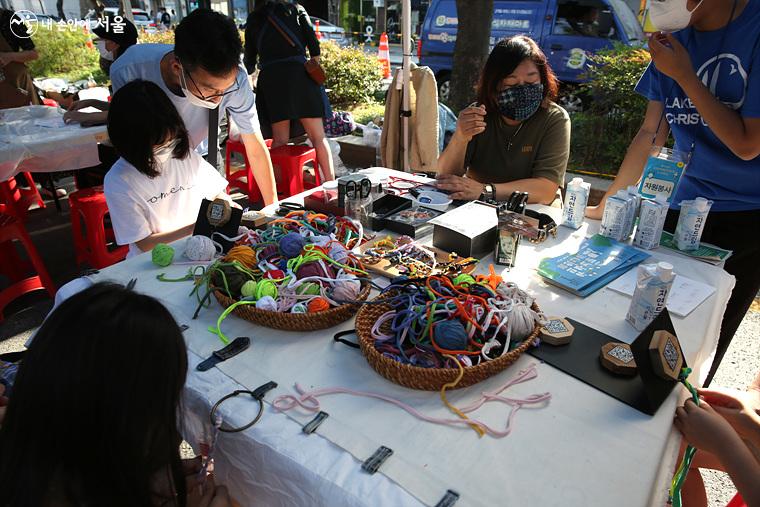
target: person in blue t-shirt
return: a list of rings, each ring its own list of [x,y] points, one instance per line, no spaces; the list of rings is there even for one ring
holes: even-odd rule
[[[636,91],[649,99],[645,118],[622,163],[617,176],[600,205],[586,210],[589,218],[601,219],[607,197],[636,182],[641,176],[652,145],[663,146],[672,130],[676,150],[691,153],[691,159],[672,200],[665,229],[673,232],[677,221],[680,201],[703,197],[714,201],[701,240],[733,251],[734,255],[725,262],[725,270],[736,277],[736,283],[724,315],[716,356],[705,384],[709,384],[735,332],[760,288],[760,271],[756,264],[760,252],[760,0],[658,0],[651,3],[650,16],[653,24],[664,31],[651,36],[649,45],[652,61],[636,86]]]

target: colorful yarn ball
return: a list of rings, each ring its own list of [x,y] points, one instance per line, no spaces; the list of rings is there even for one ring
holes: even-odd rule
[[[225,258],[227,262],[237,261],[250,269],[255,268],[257,263],[255,253],[251,247],[244,245],[239,245],[230,249]]]
[[[306,244],[305,238],[298,233],[292,232],[282,237],[279,241],[279,250],[285,258],[290,259],[299,256],[303,250],[303,249]]]
[[[227,286],[232,297],[237,297],[240,293],[241,289],[245,282],[250,281],[249,277],[238,270],[233,266],[229,265],[227,266],[223,266],[213,271],[211,279],[213,286],[224,290]]]
[[[175,251],[172,247],[168,245],[163,243],[158,243],[152,250],[152,262],[156,265],[162,267],[168,266],[172,263],[174,256]]]
[[[273,299],[278,297],[278,289],[276,284],[272,280],[266,279],[261,279],[256,285],[254,296],[256,300],[260,300],[263,298],[268,297]]]
[[[308,262],[299,267],[296,272],[296,278],[301,279],[311,277],[334,278],[334,277],[328,267],[327,270],[321,263],[317,262]]]
[[[216,247],[211,239],[208,237],[200,235],[195,235],[186,240],[184,254],[189,260],[196,261],[209,261],[213,259],[217,252]]]
[[[452,280],[454,285],[470,285],[476,283],[475,278],[470,275],[471,274],[461,273]]]
[[[257,282],[253,280],[249,280],[244,283],[240,289],[241,296],[249,298],[255,297],[257,285]]]
[[[358,297],[361,290],[361,284],[359,280],[355,278],[339,278],[335,283],[332,292],[333,299],[337,302],[355,301]]]
[[[338,262],[343,263],[347,260],[350,254],[349,250],[341,243],[334,242],[330,247],[329,252],[329,257]]]
[[[277,269],[273,269],[268,271],[264,274],[264,278],[272,280],[281,280],[285,278],[285,272],[281,270]]]
[[[265,260],[278,255],[279,251],[278,247],[274,245],[268,245],[261,250],[259,254],[259,260]]]
[[[290,312],[296,314],[304,314],[308,312],[308,307],[306,303],[302,302],[296,304],[291,308]]]
[[[296,288],[296,295],[310,295],[317,296],[321,294],[321,288],[320,284],[313,282],[305,282],[301,284]]]
[[[262,310],[276,312],[278,309],[277,304],[274,298],[270,296],[263,296],[262,298],[258,299],[255,305],[257,309]]]
[[[324,311],[330,309],[330,303],[324,298],[320,297],[316,297],[307,303],[307,308],[309,313],[314,313]]]
[[[510,316],[510,322],[511,330],[510,340],[512,343],[524,341],[534,330],[536,320],[538,316],[530,307],[523,303],[519,303],[514,306]]]
[[[465,328],[461,321],[457,320],[445,320],[435,324],[433,333],[435,342],[439,348],[450,351],[455,351],[466,350],[468,342],[468,336]]]

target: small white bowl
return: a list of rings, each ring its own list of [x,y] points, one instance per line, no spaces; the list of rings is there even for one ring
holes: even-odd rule
[[[449,206],[453,202],[449,195],[440,192],[432,191],[421,191],[415,200],[417,205],[440,211],[446,211]]]

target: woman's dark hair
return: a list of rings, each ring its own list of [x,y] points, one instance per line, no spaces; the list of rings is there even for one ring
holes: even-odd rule
[[[106,22],[100,23],[92,29],[93,33],[101,39],[113,41],[119,45],[114,54],[114,61],[117,59],[130,47],[138,43],[138,33],[135,25],[126,18],[116,19],[119,16],[114,16],[109,13],[105,13]]]
[[[131,164],[140,172],[151,178],[156,177],[159,173],[153,154],[153,150],[155,146],[164,144],[174,139],[179,140],[173,151],[174,158],[182,159],[188,157],[190,150],[188,133],[182,119],[171,101],[159,86],[152,82],[141,80],[135,80],[126,84],[113,95],[108,112],[108,134],[118,154]]]
[[[275,12],[280,16],[285,18],[295,13],[298,9],[297,4],[289,2],[285,0],[255,0],[254,8],[247,19],[246,30],[249,25],[253,28],[260,30],[262,25],[266,22],[266,18],[270,13]],[[248,29],[245,34],[248,35]],[[248,40],[247,35],[245,40]]]
[[[181,439],[178,424],[181,394],[187,373],[187,352],[180,329],[168,310],[154,298],[136,293],[119,285],[99,283],[81,292],[62,303],[45,321],[34,338],[20,367],[0,433],[0,476],[4,485],[0,502],[3,506],[56,505],[152,506],[177,497],[176,505],[185,506],[187,494],[179,454]],[[173,483],[174,491],[156,492],[156,480],[166,488]]]
[[[532,61],[538,69],[543,87],[544,107],[548,106],[548,102],[556,100],[559,89],[559,83],[547,60],[546,56],[534,40],[527,36],[517,35],[500,41],[495,45],[488,58],[480,78],[477,94],[479,103],[485,105],[488,112],[498,111],[496,99],[500,82],[514,71],[524,60],[528,59]]]
[[[207,9],[201,8],[193,11],[181,21],[175,30],[175,38],[174,53],[185,69],[192,72],[199,67],[217,77],[225,77],[240,65],[240,56],[243,51],[242,42],[237,27],[232,19],[220,13]]]

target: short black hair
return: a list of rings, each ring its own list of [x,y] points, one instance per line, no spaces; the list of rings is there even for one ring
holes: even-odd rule
[[[240,64],[240,57],[243,51],[242,42],[237,27],[232,19],[220,13],[207,9],[196,9],[182,20],[176,28],[174,53],[186,70],[193,71],[199,67],[217,77],[225,77]]]
[[[118,154],[131,164],[140,172],[151,178],[156,177],[159,173],[153,154],[154,147],[175,139],[179,140],[173,151],[174,158],[184,159],[190,154],[189,136],[184,123],[172,102],[157,84],[143,80],[135,80],[126,84],[113,95],[108,112],[108,134]]]
[[[116,23],[113,15],[106,13],[105,16],[107,20],[105,24],[100,24],[91,31],[101,39],[113,41],[119,45],[114,55],[115,59],[119,58],[128,48],[136,44],[138,40],[138,33],[135,25],[126,18],[122,18],[121,24]]]

